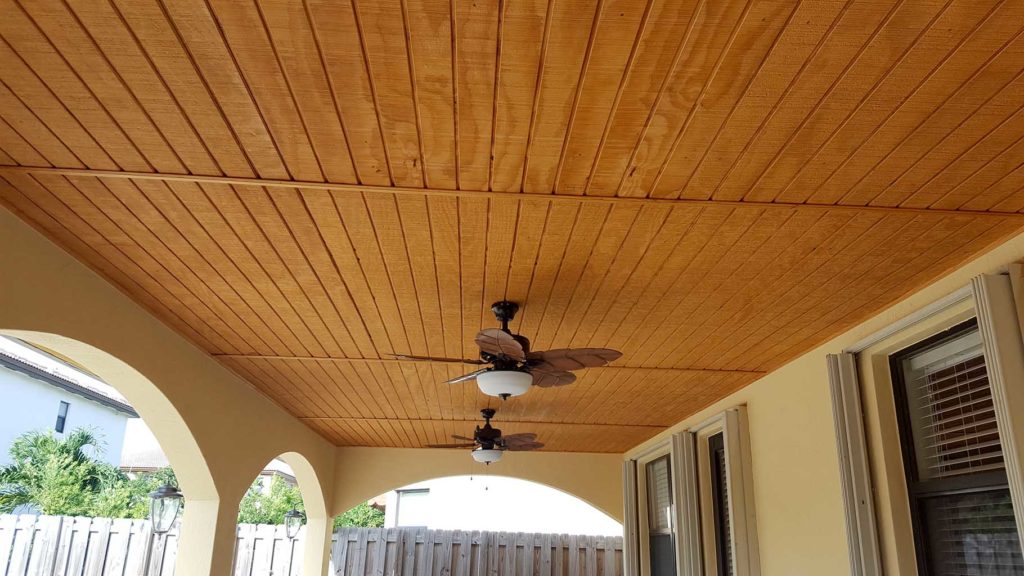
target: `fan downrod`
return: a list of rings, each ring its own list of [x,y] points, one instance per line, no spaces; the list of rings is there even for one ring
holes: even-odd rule
[[[491,309],[498,321],[501,322],[503,331],[508,332],[508,323],[512,321],[519,309],[519,305],[514,302],[503,300],[492,304]]]

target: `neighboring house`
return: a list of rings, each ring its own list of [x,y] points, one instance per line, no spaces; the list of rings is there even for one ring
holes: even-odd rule
[[[622,536],[622,525],[590,504],[569,494],[537,483],[506,477],[483,475],[440,478],[407,486],[386,494],[385,527],[423,527],[433,529],[448,529],[558,533],[615,536]]]
[[[9,449],[16,438],[29,431],[53,431],[60,434],[79,428],[90,428],[105,444],[101,459],[114,465],[119,464],[127,421],[139,416],[126,401],[93,377],[45,352],[13,339],[0,338],[0,465],[10,464]]]
[[[131,477],[140,474],[148,473],[169,466],[169,462],[151,431],[141,418],[129,420],[120,462],[120,469]],[[278,477],[287,483],[294,486],[297,482],[291,468],[283,461],[274,458],[260,473],[256,480],[257,484],[264,493],[268,493],[273,477]]]

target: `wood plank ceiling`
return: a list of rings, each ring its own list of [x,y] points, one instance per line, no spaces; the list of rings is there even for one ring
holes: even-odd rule
[[[573,386],[535,391],[501,405],[498,418],[505,431],[537,431],[550,450],[620,452],[745,385],[1020,230],[1024,220],[1024,2],[975,0],[749,0],[271,0],[255,3],[230,0],[0,0],[0,197],[3,203],[337,445],[420,446],[469,432],[481,407],[498,404],[470,384],[443,385],[460,368],[389,360],[391,352],[473,357],[472,334],[494,323],[487,306],[504,297],[524,304],[514,327],[532,339],[536,349],[601,345],[625,352],[613,367],[589,370]]]

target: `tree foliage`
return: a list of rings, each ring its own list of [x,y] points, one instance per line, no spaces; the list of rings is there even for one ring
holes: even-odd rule
[[[12,463],[0,470],[0,513],[9,513],[21,506],[29,506],[44,514],[125,517],[144,517],[148,510],[148,489],[152,482],[144,479],[131,480],[115,467],[99,460],[104,450],[103,440],[91,430],[79,428],[60,438],[51,432],[28,432],[17,438],[9,449]]]
[[[117,468],[99,460],[104,450],[103,441],[90,429],[76,429],[61,438],[50,432],[28,432],[17,438],[10,448],[11,464],[0,469],[0,513],[10,513],[20,506],[30,506],[42,514],[122,518],[146,518],[149,513],[149,493],[164,484],[178,485],[173,472],[169,467],[131,479]],[[293,508],[304,511],[300,490],[277,476],[270,479],[269,490],[263,491],[261,479],[257,479],[247,491],[239,504],[238,523],[282,524],[285,513]],[[334,518],[334,527],[383,527],[384,513],[365,502]]]
[[[284,514],[293,508],[304,512],[301,495],[299,489],[285,481],[280,476],[273,476],[270,480],[269,489],[264,493],[262,479],[258,478],[247,491],[241,501],[239,508],[238,523],[265,524],[282,524],[284,520]]]
[[[335,517],[334,522],[334,528],[345,527],[383,527],[385,518],[384,512],[364,502],[360,504],[340,515]]]

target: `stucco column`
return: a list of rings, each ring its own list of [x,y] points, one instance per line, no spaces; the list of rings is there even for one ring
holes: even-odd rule
[[[176,576],[198,576],[231,574],[236,536],[237,504],[214,500],[198,500],[186,499],[177,556],[175,572]]]
[[[331,542],[333,527],[333,517],[312,517],[307,519],[305,530],[303,564],[302,576],[322,576],[328,574],[329,562],[331,550]]]

